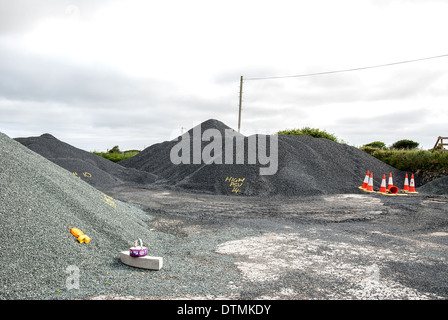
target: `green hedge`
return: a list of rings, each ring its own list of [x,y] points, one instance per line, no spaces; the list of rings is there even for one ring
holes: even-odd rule
[[[288,135],[305,135],[317,138],[325,138],[331,140],[335,142],[339,142],[337,137],[333,134],[329,133],[324,130],[317,129],[317,128],[304,127],[300,129],[288,129],[277,132],[277,134]]]
[[[448,152],[443,153],[439,152],[432,152],[425,150],[383,150],[377,149],[373,150],[367,149],[369,150],[363,150],[382,161],[400,170],[412,172],[416,172],[418,169],[428,171],[438,171],[444,169],[448,169]]]

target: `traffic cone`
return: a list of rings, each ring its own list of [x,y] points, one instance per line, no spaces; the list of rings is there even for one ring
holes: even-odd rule
[[[370,176],[367,188],[366,187],[366,191],[370,192],[374,192],[373,189],[373,173],[370,173]]]
[[[393,182],[392,173],[389,174],[387,189],[388,190],[393,186]]]
[[[410,191],[409,190],[409,185],[408,174],[406,173],[405,177],[404,186],[402,190],[406,192]]]
[[[364,179],[362,186],[358,188],[365,190],[367,189],[369,180],[369,170],[368,170]]]
[[[409,189],[408,193],[419,193],[415,191],[415,187],[414,174],[412,174],[411,177]]]
[[[381,193],[386,193],[386,177],[384,173],[383,176],[381,184],[379,191]]]
[[[398,187],[394,186],[390,186],[388,189],[388,191],[390,194],[397,195],[399,190]]]
[[[393,185],[393,182],[392,173],[390,173],[389,176],[387,188],[387,192],[392,195],[397,195],[399,190],[398,189],[397,187]]]

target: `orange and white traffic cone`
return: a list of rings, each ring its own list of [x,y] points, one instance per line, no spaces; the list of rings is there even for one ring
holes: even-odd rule
[[[388,188],[388,192],[393,195],[397,195],[399,190],[398,187],[394,186],[390,186],[392,187]]]
[[[388,190],[393,186],[393,182],[392,173],[389,174],[387,189]]]
[[[383,176],[381,184],[379,191],[381,193],[386,193],[386,177],[384,173]]]
[[[366,189],[367,192],[374,192],[373,189],[373,173],[370,173],[370,175],[368,185]]]
[[[404,186],[402,190],[406,192],[410,191],[409,190],[409,185],[408,174],[406,173],[405,177]]]
[[[362,186],[358,187],[361,189],[366,190],[368,186],[369,178],[369,171],[367,171],[366,175],[363,182]]]
[[[397,195],[399,190],[398,191],[398,187],[394,186],[393,183],[392,173],[390,173],[389,176],[387,188],[387,192],[391,195]]]
[[[415,191],[415,185],[414,174],[412,174],[411,177],[409,189],[408,193],[419,193]]]

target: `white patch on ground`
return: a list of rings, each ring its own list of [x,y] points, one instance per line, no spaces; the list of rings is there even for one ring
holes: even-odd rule
[[[298,296],[298,292],[294,291],[293,289],[287,288],[282,288],[279,292],[275,292],[274,294],[269,295],[265,295],[257,297],[256,300],[284,300],[293,299],[297,297]]]
[[[343,221],[348,219],[359,218],[370,218],[384,213],[384,205],[380,199],[376,197],[372,197],[368,195],[352,194],[337,194],[339,195],[326,196],[322,198],[324,202],[325,207],[329,209],[333,209],[337,211],[341,211],[345,213],[345,215],[337,214],[331,214],[333,221]],[[330,214],[326,214],[327,216]]]
[[[328,196],[324,197],[324,200],[330,202],[342,202],[346,203],[347,200],[350,200],[352,204],[354,202],[358,202],[363,204],[367,204],[382,205],[382,201],[378,198],[360,194],[340,194],[336,195]]]
[[[144,295],[140,296],[120,295],[100,295],[96,296],[86,297],[85,300],[235,300],[240,298],[239,295],[231,295],[227,296],[217,295],[219,296],[211,295],[194,295],[172,296],[148,296]]]
[[[161,198],[166,197],[172,194],[169,192],[162,192],[160,193],[154,193],[152,196],[156,198]]]
[[[343,299],[351,295],[358,299],[433,299],[438,297],[402,285],[387,278],[381,271],[381,263],[389,261],[400,262],[417,262],[422,258],[410,248],[405,251],[380,248],[365,244],[359,244],[339,242],[331,242],[320,239],[313,239],[304,237],[296,233],[283,234],[279,233],[267,233],[263,235],[225,242],[216,248],[217,253],[240,256],[240,260],[235,264],[246,279],[255,282],[265,282],[278,279],[288,271],[299,271],[327,279],[333,279],[339,283],[345,283],[344,288],[339,288],[338,292],[326,293],[327,297],[333,299]],[[293,289],[286,288],[274,295],[278,297],[289,297],[295,293]]]
[[[434,233],[427,234],[427,236],[436,237],[441,237],[448,236],[448,233],[446,232],[432,232]]]

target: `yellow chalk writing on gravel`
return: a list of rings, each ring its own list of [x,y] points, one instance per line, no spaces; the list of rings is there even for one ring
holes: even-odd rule
[[[232,189],[231,193],[236,193],[240,192],[242,186],[246,178],[240,178],[230,177],[226,177],[225,182],[229,182],[229,187],[233,188]]]
[[[113,198],[109,196],[108,197],[105,193],[104,195],[103,193],[104,199],[103,198],[104,202],[111,206],[111,207],[116,208],[116,205]]]

